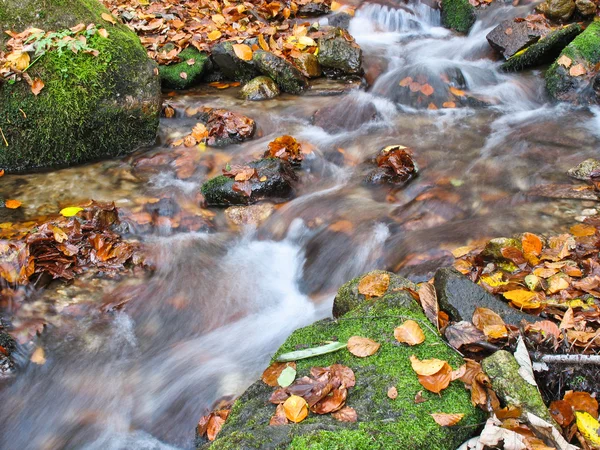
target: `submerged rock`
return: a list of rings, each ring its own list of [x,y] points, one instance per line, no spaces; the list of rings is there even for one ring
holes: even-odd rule
[[[581,33],[582,29],[581,25],[574,23],[558,29],[554,30],[523,51],[516,54],[507,60],[501,67],[504,71],[516,71],[549,63],[556,59],[562,50]]]
[[[585,160],[578,165],[568,170],[567,174],[573,178],[585,181],[589,180],[593,174],[600,172],[600,160],[590,158]]]
[[[441,0],[441,7],[442,10],[441,15],[442,25],[445,27],[461,33],[467,33],[475,22],[476,18],[475,12],[475,8],[470,4],[468,0]]]
[[[350,97],[347,97],[332,105],[324,107],[316,111],[312,117],[312,123],[330,133],[339,133],[345,131],[352,131],[356,130],[366,123],[377,120],[380,116],[373,102],[366,102],[356,98]]]
[[[274,80],[281,91],[293,94],[298,94],[305,90],[308,86],[308,81],[300,71],[289,62],[273,53],[262,50],[258,50],[253,53],[252,60],[259,71]]]
[[[597,79],[598,71],[595,66],[600,62],[600,22],[593,22],[567,46],[563,50],[558,60],[552,64],[545,74],[545,79],[547,91],[554,100],[565,101],[577,104],[598,104],[600,100],[600,84]]]
[[[434,284],[437,293],[439,304],[441,309],[447,312],[452,320],[458,322],[462,320],[470,321],[476,308],[481,307],[487,308],[499,314],[507,324],[517,325],[523,320],[533,323],[537,321],[537,317],[529,315],[511,307],[488,292],[480,286],[474,283],[454,268],[442,268],[437,271],[434,278]]]
[[[538,41],[543,33],[539,30],[530,28],[525,20],[518,22],[513,19],[503,21],[492,30],[486,37],[489,44],[506,59],[523,49]]]
[[[246,83],[242,88],[240,94],[242,98],[247,100],[256,101],[271,99],[276,97],[281,93],[277,85],[270,77],[264,76],[259,76]]]
[[[199,110],[193,117],[205,124],[207,134],[206,141],[207,145],[216,147],[220,147],[243,142],[252,138],[256,129],[256,125],[254,120],[246,116],[228,110],[205,107]]]
[[[554,20],[565,21],[571,17],[575,11],[576,7],[575,0],[546,0],[545,2],[537,6],[536,9],[547,17]]]
[[[344,74],[360,74],[362,71],[362,50],[345,29],[332,27],[326,31],[324,35],[318,39],[318,61],[322,67],[340,71]]]
[[[136,35],[123,24],[118,23],[107,27],[109,34],[106,39],[97,33],[87,40],[87,45],[98,52],[98,56],[82,53],[48,51],[36,61],[32,74],[41,79],[46,85],[37,97],[33,95],[28,84],[21,80],[13,84],[5,83],[0,86],[0,122],[8,146],[3,145],[0,154],[0,167],[9,171],[18,171],[65,166],[126,154],[154,142],[157,132],[161,101],[160,79],[155,72],[158,66],[150,60]],[[80,24],[107,24],[101,15],[110,13],[96,0],[75,0],[68,2],[46,2],[41,15],[39,2],[32,0],[6,0],[0,3],[0,46],[9,38],[4,32],[11,29],[20,32],[31,26],[50,31],[60,31]]]
[[[182,90],[187,89],[199,83],[205,73],[209,68],[211,64],[209,56],[199,51],[192,47],[188,47],[178,55],[181,61],[177,63],[169,65],[163,65],[159,67],[162,84],[165,88]]]
[[[375,160],[377,167],[370,172],[365,178],[365,182],[371,184],[391,184],[397,186],[402,186],[416,176],[418,172],[418,168],[408,150],[404,146],[398,145],[386,147],[380,151]]]
[[[342,364],[354,370],[356,385],[348,391],[346,404],[357,412],[357,422],[343,422],[335,420],[330,414],[322,415],[311,414],[299,424],[270,426],[269,422],[276,409],[268,400],[275,389],[260,381],[255,382],[235,403],[222,429],[213,443],[206,443],[203,449],[305,449],[309,448],[338,449],[369,449],[454,450],[477,430],[475,426],[484,416],[481,411],[472,406],[469,393],[460,382],[456,381],[438,395],[424,389],[411,367],[409,356],[414,354],[420,359],[437,358],[447,361],[455,369],[464,362],[457,353],[442,343],[441,337],[430,328],[422,326],[427,339],[424,343],[411,347],[399,344],[393,338],[393,329],[409,318],[424,324],[427,320],[422,310],[406,290],[389,290],[381,297],[362,302],[358,297],[348,303],[358,305],[339,320],[323,320],[294,332],[279,349],[276,355],[333,340],[343,342],[354,336],[369,337],[382,345],[374,355],[364,358],[355,357],[345,349],[325,355],[297,361],[297,378],[308,375],[311,368]],[[442,427],[436,424],[430,414],[442,411],[465,414],[458,427]],[[357,285],[363,277],[357,277],[340,290],[339,296],[353,295],[348,287]],[[391,274],[392,281],[397,287],[413,284]],[[399,393],[398,398],[390,399],[386,393],[393,385]],[[420,390],[425,401],[415,404],[415,396]]]
[[[274,202],[286,200],[292,195],[297,177],[292,167],[287,161],[283,161],[277,158],[266,158],[247,164],[251,168],[256,169],[257,176],[247,181],[250,190],[249,194],[240,189],[236,189],[234,185],[236,181],[232,178],[222,175],[205,182],[202,186],[201,190],[208,206],[217,206],[248,205],[264,199],[268,199]]]

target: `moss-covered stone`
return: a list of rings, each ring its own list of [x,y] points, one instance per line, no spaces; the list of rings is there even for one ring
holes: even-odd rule
[[[566,21],[572,16],[576,9],[576,5],[574,0],[547,0],[543,3],[542,3],[535,8],[549,18],[554,20],[561,21]]]
[[[94,23],[109,30],[109,38],[103,38],[97,34],[88,41],[88,45],[100,52],[97,57],[88,54],[50,51],[40,58],[27,72],[33,78],[38,77],[44,81],[46,88],[35,98],[26,82],[18,82],[12,85],[5,83],[0,87],[0,126],[9,144],[0,151],[0,167],[11,172],[70,165],[125,154],[154,141],[156,135],[161,102],[159,77],[154,74],[156,66],[148,57],[137,36],[122,24],[112,25],[101,18],[101,14],[109,12],[96,0],[55,0],[51,2],[41,2],[33,0],[1,0],[0,5],[0,23],[3,31],[8,29],[21,30],[31,26],[49,30],[59,30],[83,23]],[[0,40],[0,46],[7,39],[3,36]]]
[[[490,377],[494,391],[503,400],[506,405],[514,406],[522,408],[523,412],[530,412],[551,423],[555,423],[548,410],[537,387],[527,382],[519,373],[519,364],[512,354],[504,350],[501,350],[496,352],[482,361],[482,367],[486,374]]]
[[[241,97],[246,100],[257,101],[271,99],[277,97],[280,93],[279,87],[277,85],[270,77],[264,76],[259,76],[246,83],[242,88],[240,92]]]
[[[413,354],[422,359],[435,357],[446,360],[455,368],[462,364],[462,358],[442,342],[438,333],[424,325],[428,322],[421,309],[408,292],[403,290],[390,291],[375,301],[365,302],[338,320],[325,320],[295,331],[279,349],[276,356],[282,353],[318,345],[330,340],[344,341],[355,335],[368,337],[382,344],[376,355],[359,359],[344,349],[333,353],[303,360],[297,362],[298,377],[308,375],[310,368],[338,363],[352,367],[356,376],[356,386],[349,390],[347,405],[357,410],[358,419],[356,423],[338,422],[329,415],[310,415],[302,423],[279,426],[268,426],[269,420],[275,410],[275,405],[269,403],[268,398],[274,389],[259,381],[253,384],[235,404],[217,439],[204,447],[212,450],[235,449],[306,449],[343,450],[384,449],[396,448],[406,450],[453,450],[476,431],[479,423],[483,420],[483,413],[472,406],[469,393],[460,382],[454,382],[439,395],[424,390],[411,367],[409,358]],[[426,342],[413,347],[398,343],[393,336],[393,329],[407,318],[420,321],[426,336]],[[439,427],[429,415],[436,412],[465,413],[459,427]],[[388,399],[387,390],[394,385],[400,393],[395,400]],[[414,399],[418,391],[423,391],[424,403],[415,404]]]
[[[486,260],[495,262],[499,261],[503,261],[507,260],[502,254],[502,248],[515,247],[522,250],[522,244],[520,240],[512,238],[501,237],[492,239],[487,243],[480,255]]]
[[[546,88],[550,96],[555,100],[566,101],[578,104],[597,104],[600,100],[594,89],[593,83],[595,77],[591,80],[585,76],[570,76],[570,69],[554,62],[547,71],[545,75]],[[566,47],[562,51],[560,56],[567,56],[572,62],[570,67],[581,63],[588,70],[593,70],[594,66],[600,62],[600,22],[594,21]]]
[[[551,32],[534,44],[517,53],[502,64],[501,68],[506,71],[517,71],[551,62],[555,59],[566,46],[582,32],[581,25],[574,23]]]
[[[298,94],[305,90],[308,86],[308,81],[300,71],[289,62],[273,53],[262,50],[258,50],[253,53],[253,61],[255,65],[260,72],[274,80],[281,91],[293,94]]]
[[[210,60],[209,56],[192,47],[188,47],[179,54],[180,62],[173,64],[160,66],[160,73],[162,84],[165,88],[182,90],[187,89],[199,83],[210,64]],[[181,77],[182,72],[186,74],[185,77]]]
[[[346,30],[339,28],[333,27],[323,30],[325,34],[318,40],[318,52],[317,56],[319,64],[324,68],[326,68],[340,71],[344,74],[360,74],[362,71],[362,51],[349,35]]]
[[[468,33],[468,32],[476,20],[475,9],[467,0],[442,0],[441,5],[442,10],[441,15],[442,25],[445,27],[461,33]]]

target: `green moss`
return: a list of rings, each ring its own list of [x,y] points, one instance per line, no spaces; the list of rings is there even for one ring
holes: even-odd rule
[[[51,51],[43,56],[27,71],[32,78],[40,77],[46,86],[36,98],[25,82],[18,82],[13,85],[4,84],[0,89],[0,126],[9,143],[0,154],[0,167],[13,171],[64,166],[127,153],[155,140],[160,106],[159,85],[153,73],[154,64],[147,57],[144,49],[135,35],[124,25],[112,26],[99,16],[106,11],[96,0],[42,2],[49,22],[38,19],[30,19],[31,2],[24,0],[20,8],[13,11],[0,10],[14,18],[10,23],[16,27],[34,25],[44,29],[57,30],[80,23],[95,23],[106,28],[109,33],[108,39],[97,35],[88,40],[88,45],[100,52],[97,58],[89,54]],[[64,16],[71,17],[71,21],[61,28],[52,27],[66,20]],[[61,17],[61,4],[66,10]]]
[[[209,64],[209,56],[192,47],[188,47],[179,54],[181,62],[174,64],[164,66],[160,66],[160,75],[163,86],[170,89],[187,89],[198,83],[202,77]],[[187,74],[185,79],[181,77],[181,73]],[[189,60],[193,60],[194,64],[188,64]]]
[[[441,7],[442,11],[441,16],[443,26],[461,33],[468,33],[468,32],[476,20],[475,9],[467,0],[442,0]]]

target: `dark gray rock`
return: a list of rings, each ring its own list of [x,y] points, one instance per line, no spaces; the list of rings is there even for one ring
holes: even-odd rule
[[[306,78],[294,65],[282,58],[270,52],[262,50],[258,50],[253,53],[253,62],[256,68],[263,74],[274,80],[281,91],[293,94],[298,94],[305,90],[308,86],[308,82]]]
[[[320,3],[311,2],[301,6],[298,10],[298,15],[301,17],[312,17],[324,15],[330,12],[330,6],[324,2]]]
[[[347,30],[349,27],[350,21],[353,17],[351,15],[344,12],[340,12],[332,15],[328,18],[328,22],[330,26],[341,28]]]
[[[522,312],[513,308],[486,291],[485,289],[474,283],[454,268],[442,268],[437,271],[434,278],[434,284],[437,294],[440,308],[448,313],[453,321],[470,320],[476,308],[483,307],[490,309],[498,313],[507,324],[518,325],[523,319],[533,323],[537,321],[537,317]]]
[[[504,20],[493,29],[486,37],[490,46],[502,55],[506,60],[523,49],[538,41],[542,34],[540,30],[533,30],[528,27],[526,21],[518,22],[514,20]]]
[[[268,199],[274,202],[287,199],[292,195],[297,177],[289,162],[274,158],[267,158],[249,163],[248,166],[255,168],[259,178],[250,180],[251,186],[251,196],[233,189],[234,179],[222,175],[205,182],[201,189],[207,204],[213,206],[249,205],[263,199]],[[260,181],[262,177],[266,177],[265,181]]]
[[[271,99],[277,97],[280,93],[279,87],[277,85],[270,77],[264,76],[260,76],[253,79],[243,86],[240,93],[241,97],[246,100],[257,101]]]
[[[332,69],[338,70],[345,74],[357,74],[362,73],[362,51],[347,31],[340,28],[333,27],[326,31],[325,35],[318,39],[318,45],[319,49],[318,56],[318,60],[322,67]]]
[[[261,74],[260,73],[251,61],[245,61],[237,57],[232,46],[232,42],[228,41],[224,41],[214,45],[211,49],[212,59],[226,79],[245,82],[249,81]]]

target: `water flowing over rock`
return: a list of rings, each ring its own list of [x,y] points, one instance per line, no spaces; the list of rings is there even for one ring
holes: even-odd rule
[[[523,49],[538,41],[544,33],[536,29],[531,29],[526,21],[505,20],[495,27],[486,37],[491,47],[500,53],[506,60]]]

